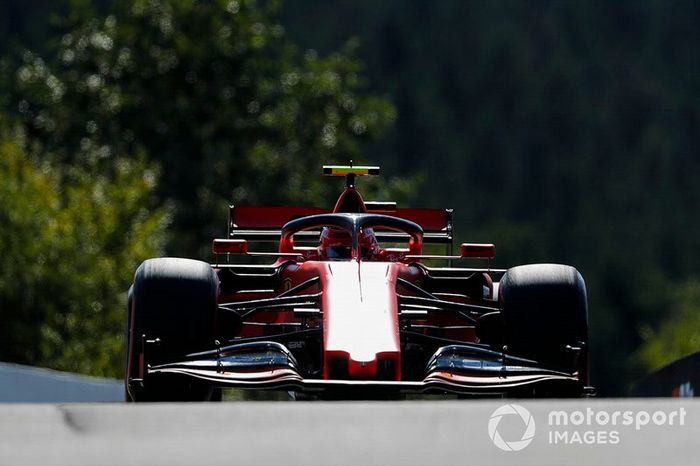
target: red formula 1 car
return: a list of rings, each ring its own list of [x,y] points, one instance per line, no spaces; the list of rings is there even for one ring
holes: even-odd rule
[[[217,399],[223,387],[284,390],[295,396],[319,398],[396,398],[408,393],[448,393],[464,395],[579,396],[588,394],[587,301],[584,280],[574,267],[549,264],[523,265],[506,270],[459,267],[429,267],[423,262],[494,258],[495,246],[488,244],[461,244],[458,255],[452,253],[452,211],[443,209],[405,209],[388,202],[365,202],[356,188],[357,176],[378,174],[378,167],[324,166],[324,174],[346,177],[346,186],[333,209],[285,207],[230,207],[227,239],[214,239],[215,265],[189,259],[163,258],[146,260],[138,269],[129,294],[126,400],[140,401]],[[274,257],[273,265],[230,263],[239,255]],[[279,244],[275,252],[249,252],[249,242],[272,241]],[[425,255],[422,249],[425,243],[446,244],[446,256]]]

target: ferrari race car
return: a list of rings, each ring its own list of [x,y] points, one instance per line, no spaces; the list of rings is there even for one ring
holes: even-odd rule
[[[345,177],[345,187],[333,208],[230,206],[227,238],[213,240],[214,264],[182,258],[155,258],[141,263],[128,294],[126,392],[127,401],[220,400],[222,388],[282,390],[298,398],[399,398],[409,394],[453,394],[469,396],[584,396],[593,392],[589,386],[587,299],[584,281],[576,269],[567,265],[543,264],[517,266],[506,270],[489,268],[496,251],[494,245],[462,243],[457,254],[453,250],[452,210],[399,208],[392,202],[365,202],[356,187],[357,177],[378,174],[378,167],[323,166],[324,175]],[[452,262],[465,259],[489,261],[485,267],[452,267]],[[444,244],[446,255],[424,254],[424,244]],[[243,257],[271,256],[272,264],[239,263]],[[248,245],[275,242],[274,250],[253,252]],[[426,261],[449,266],[427,266]]]

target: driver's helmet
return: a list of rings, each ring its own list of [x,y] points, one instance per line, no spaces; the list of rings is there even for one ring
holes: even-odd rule
[[[319,251],[321,255],[329,259],[347,259],[351,258],[352,252],[352,238],[350,232],[346,230],[332,227],[324,227],[321,233],[319,245]],[[358,238],[361,254],[363,258],[372,258],[379,250],[379,246],[372,228],[365,228],[360,231]]]

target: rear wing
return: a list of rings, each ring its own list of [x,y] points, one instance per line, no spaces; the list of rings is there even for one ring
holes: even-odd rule
[[[307,216],[332,212],[330,210],[312,207],[272,207],[234,206],[229,206],[228,237],[232,239],[245,239],[251,241],[279,241],[281,234],[281,229],[288,221]],[[452,247],[453,235],[453,209],[443,209],[396,208],[394,203],[377,203],[367,202],[366,206],[369,212],[401,218],[415,222],[423,228],[424,232],[423,243],[445,244]],[[409,236],[391,232],[375,232],[379,240],[389,240],[403,238]],[[308,231],[299,233],[310,238],[318,238],[319,232]]]

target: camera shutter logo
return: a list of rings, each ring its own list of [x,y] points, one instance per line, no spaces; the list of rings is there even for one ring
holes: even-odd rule
[[[527,409],[517,404],[508,404],[501,406],[494,411],[489,419],[488,428],[489,435],[495,446],[504,451],[520,451],[529,445],[533,439],[535,434],[535,420]],[[501,436],[498,430],[499,425],[504,417],[508,423],[516,420],[519,416],[518,424],[522,421],[524,425],[524,431],[520,440],[510,441],[505,441]]]

